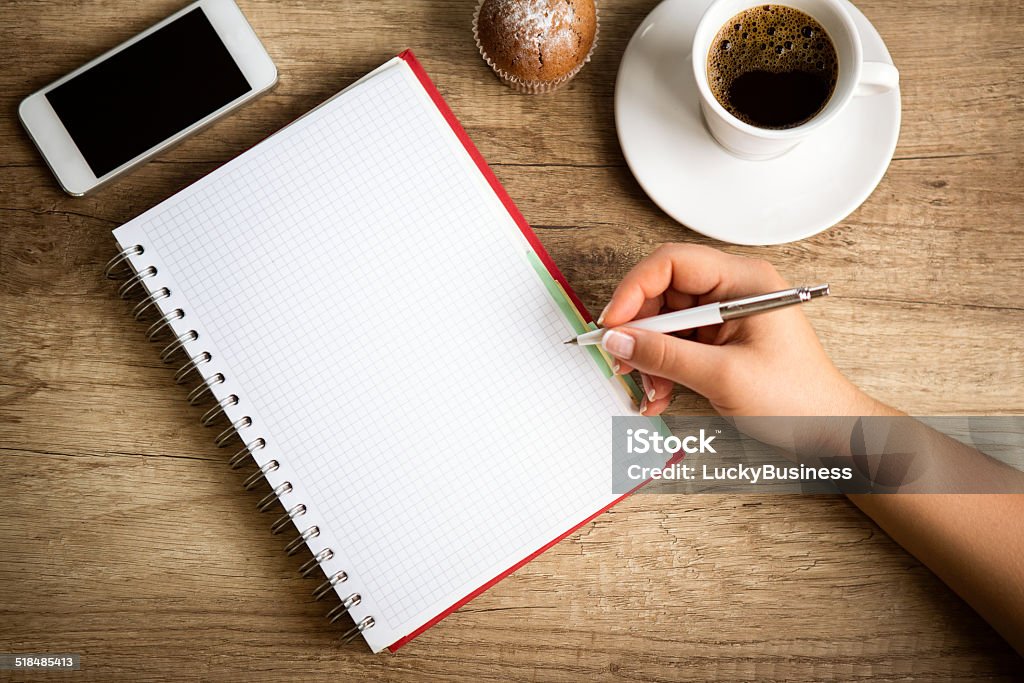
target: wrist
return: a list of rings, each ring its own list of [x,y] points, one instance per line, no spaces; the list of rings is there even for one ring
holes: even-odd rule
[[[906,414],[870,396],[861,390],[856,388],[855,389],[858,395],[853,404],[854,409],[847,415],[863,417],[886,417],[906,415]]]
[[[840,374],[840,380],[842,388],[839,393],[841,398],[836,402],[832,416],[855,417],[888,416],[903,414],[869,395]]]
[[[901,412],[870,396],[842,377],[843,388],[831,414],[821,416],[809,442],[811,447],[805,454],[813,454],[817,456],[831,455],[846,456],[850,455],[850,438],[858,417],[882,417],[904,415]]]

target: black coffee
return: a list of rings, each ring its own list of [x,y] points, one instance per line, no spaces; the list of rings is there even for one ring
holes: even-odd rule
[[[707,66],[708,82],[718,102],[740,120],[760,128],[779,129],[795,127],[808,121],[821,111],[832,96],[838,75],[838,62],[834,45],[824,28],[812,17],[794,8],[778,5],[764,5],[749,9],[735,16],[720,29],[709,51]]]

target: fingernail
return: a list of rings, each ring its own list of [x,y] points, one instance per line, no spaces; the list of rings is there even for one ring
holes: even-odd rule
[[[604,308],[601,313],[597,321],[597,325],[600,326],[602,325],[606,314],[610,305],[610,301]]]
[[[635,339],[627,333],[614,330],[610,330],[603,335],[601,343],[605,350],[612,355],[623,360],[628,360],[632,357],[635,346]]]
[[[640,414],[645,414],[646,411],[648,407],[648,402],[646,398],[644,398],[641,403],[641,405],[639,411]]]
[[[653,384],[653,382],[647,374],[641,373],[642,382],[646,396],[651,401],[655,400],[655,390]]]
[[[612,365],[612,368],[613,374],[620,374],[620,364],[617,362]]]

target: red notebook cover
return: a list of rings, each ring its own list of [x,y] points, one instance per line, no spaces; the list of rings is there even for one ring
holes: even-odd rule
[[[553,261],[523,216],[517,208],[465,131],[411,50],[406,50],[398,56],[406,61],[453,131],[464,146],[531,246],[553,278],[560,283],[582,316],[589,322],[593,319]],[[472,591],[422,626],[390,645],[388,649],[393,652],[418,636],[456,610],[565,538],[625,498],[626,494],[565,532],[489,581]]]

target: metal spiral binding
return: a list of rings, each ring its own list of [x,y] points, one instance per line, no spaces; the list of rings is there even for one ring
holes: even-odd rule
[[[222,431],[214,440],[215,445],[219,448],[225,447],[235,435],[240,437],[239,431],[243,428],[251,426],[252,420],[248,415],[235,422],[227,428]]]
[[[322,562],[332,559],[334,555],[332,548],[325,548],[318,553],[312,558],[306,562],[300,567],[299,572],[302,578],[306,578],[318,568]]]
[[[293,486],[289,481],[285,481],[264,497],[257,503],[257,510],[262,513],[269,511],[273,506],[284,495],[293,491]]]
[[[148,341],[154,342],[164,330],[169,330],[172,320],[179,320],[185,317],[184,311],[179,308],[166,313],[153,323],[150,326],[147,330],[146,335]]]
[[[320,600],[331,592],[337,584],[345,582],[348,578],[347,573],[343,571],[339,571],[319,585],[313,592],[313,596],[316,601]]]
[[[244,445],[228,462],[232,470],[237,470],[243,465],[246,458],[251,456],[254,450],[262,450],[266,446],[266,442],[261,436],[253,441]]]
[[[114,280],[128,277],[133,272],[129,263],[130,256],[135,255],[142,255],[145,249],[140,245],[134,245],[123,250],[109,260],[104,269],[105,278]],[[121,270],[113,270],[122,266]]]
[[[342,642],[346,644],[350,642],[364,631],[374,626],[375,624],[375,620],[372,616],[368,616],[363,619],[351,629],[343,634],[341,637]]]
[[[159,272],[155,266],[150,266],[139,271],[127,280],[119,287],[118,292],[120,298],[127,299],[135,288],[139,286],[145,278],[154,276]]]
[[[206,411],[200,419],[202,426],[208,427],[224,413],[227,406],[232,405],[237,405],[239,401],[238,395],[232,394],[220,400],[212,407]]]
[[[169,288],[163,287],[142,299],[133,309],[132,313],[133,317],[137,322],[141,322],[145,313],[161,299],[170,297],[171,293]]]
[[[183,384],[193,372],[199,372],[198,365],[212,361],[212,356],[208,351],[204,351],[190,358],[187,363],[180,368],[174,376],[174,380],[176,384]]]
[[[294,518],[305,514],[307,510],[306,506],[300,503],[294,506],[283,515],[272,525],[271,530],[274,535],[281,533]]]
[[[195,330],[190,330],[180,335],[166,345],[160,354],[160,359],[165,363],[169,363],[177,352],[184,349],[185,345],[190,342],[198,340],[199,336]]]
[[[277,460],[270,460],[257,471],[248,477],[243,483],[243,488],[248,491],[250,491],[258,485],[267,473],[278,470],[280,466]]]
[[[327,613],[326,617],[331,624],[335,623],[339,618],[346,614],[351,607],[357,605],[361,602],[361,595],[357,593],[352,593],[342,601],[342,603],[332,609]]]
[[[285,551],[288,556],[292,556],[301,549],[307,540],[320,536],[320,531],[319,527],[314,525],[308,528],[300,534],[285,547]]]
[[[214,396],[213,387],[226,381],[224,374],[218,372],[204,378],[200,367],[213,361],[213,355],[206,350],[190,356],[187,346],[199,339],[199,333],[193,329],[170,340],[160,352],[162,362],[169,363],[179,354],[186,354],[187,360],[174,375],[176,384],[184,384],[197,377],[201,380],[187,395],[188,404],[195,406]],[[132,245],[119,252],[104,267],[105,278],[124,281],[118,288],[119,297],[126,299],[133,295],[136,289],[146,290],[142,280],[158,275],[157,267],[151,265],[135,270],[132,259],[145,253],[143,245]],[[241,431],[252,427],[253,421],[249,415],[236,420],[215,437],[214,444],[221,449],[237,437],[244,445],[227,461],[232,469],[240,469],[256,450],[266,449],[267,442],[263,437],[243,438]],[[146,337],[152,343],[169,333],[174,334],[173,323],[185,319],[186,313],[180,307],[161,314],[147,329]],[[171,289],[159,287],[142,298],[132,309],[132,317],[140,322],[151,312],[160,310],[160,300],[171,298]],[[205,411],[200,419],[203,426],[212,426],[226,411],[227,407],[238,405],[241,399],[235,394],[230,394]],[[259,512],[267,512],[295,489],[290,481],[283,481],[257,502]],[[271,526],[272,533],[278,535],[307,513],[306,504],[292,504]],[[299,573],[304,578],[309,577],[335,557],[334,549],[323,548],[300,566]],[[319,601],[333,593],[338,585],[349,580],[345,571],[337,571],[325,579],[313,592],[314,599]],[[289,542],[284,549],[288,556],[296,554],[312,539],[320,535],[319,527],[312,524]],[[246,478],[242,486],[247,490],[255,489],[269,473],[281,468],[278,460],[270,460]],[[330,623],[334,623],[362,601],[360,593],[352,593],[326,614]],[[341,641],[347,644],[376,623],[372,616],[367,616],[342,634]]]
[[[202,401],[207,393],[212,394],[212,386],[215,384],[222,384],[225,380],[225,376],[221,373],[217,373],[206,379],[188,393],[187,400],[193,407]]]

